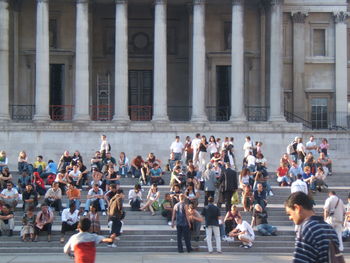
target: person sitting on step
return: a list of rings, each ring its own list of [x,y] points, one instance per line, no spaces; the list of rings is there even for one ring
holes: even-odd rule
[[[29,207],[27,211],[23,216],[22,219],[22,223],[21,236],[23,241],[29,241],[33,241],[34,237],[34,228],[36,220],[36,216],[34,213],[34,207]],[[28,234],[29,236],[29,240],[27,238]]]
[[[1,210],[0,213],[0,237],[2,234],[2,232],[7,231],[8,231],[8,236],[12,236],[13,235],[14,225],[14,215],[9,204],[4,204],[6,205],[3,205]]]
[[[149,190],[147,197],[147,199],[146,203],[139,209],[143,211],[148,210],[151,212],[152,216],[156,215],[155,214],[155,211],[159,210],[159,201],[160,193],[156,184],[153,184]]]
[[[139,211],[141,206],[142,199],[142,195],[141,186],[140,184],[136,184],[134,187],[134,189],[129,190],[128,197],[130,206],[132,211]]]
[[[60,188],[59,189],[59,184],[58,182],[54,182],[52,185],[52,187],[46,192],[45,197],[45,203],[50,207],[55,208],[55,211],[58,211],[60,215],[61,214],[62,208],[62,192]]]
[[[80,213],[76,206],[74,202],[72,202],[69,206],[69,207],[63,210],[61,220],[62,220],[61,231],[61,235],[60,242],[63,243],[64,243],[64,237],[66,232],[69,231],[74,231],[78,228],[77,227],[80,217]]]
[[[34,240],[32,241],[37,242],[38,240],[38,236],[40,232],[47,231],[48,237],[47,236],[47,241],[50,242],[51,240],[52,225],[54,218],[53,212],[51,212],[47,204],[46,205],[45,203],[41,205],[41,210],[37,215],[35,225],[35,231]]]
[[[243,244],[239,246],[247,249],[252,247],[255,236],[254,231],[250,224],[246,221],[245,221],[241,218],[243,217],[237,216],[235,218],[237,224],[236,228],[229,233],[229,236],[232,237],[237,237],[242,243]]]
[[[92,189],[89,190],[87,195],[87,199],[85,205],[85,209],[84,216],[86,216],[88,211],[91,204],[93,204],[97,207],[99,207],[102,212],[102,215],[106,216],[106,213],[105,204],[103,191],[100,187],[99,189],[99,184],[94,184]]]
[[[267,219],[268,217],[267,211],[262,208],[259,204],[255,204],[254,208],[251,225],[252,227],[256,226],[258,231],[261,235],[266,236],[276,235],[277,229],[276,227],[269,224],[268,223]]]

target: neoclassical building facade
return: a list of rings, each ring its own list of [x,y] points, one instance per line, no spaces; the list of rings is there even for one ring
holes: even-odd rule
[[[199,130],[215,133],[281,132],[299,134],[308,129],[334,129],[346,130],[348,126],[349,85],[348,80],[349,33],[348,24],[348,4],[345,0],[0,0],[0,123],[6,143],[11,136],[8,132],[28,131],[23,135],[33,138],[42,132],[62,132],[60,136],[65,137],[72,132],[109,131],[125,133],[142,132],[155,134],[166,133],[170,136],[177,132],[187,133]],[[138,137],[129,135],[131,141]]]

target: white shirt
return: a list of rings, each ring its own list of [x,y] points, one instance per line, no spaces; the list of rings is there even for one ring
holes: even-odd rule
[[[95,197],[92,197],[91,200],[95,200],[98,198],[96,197],[95,196],[102,195],[103,197],[103,191],[100,187],[97,194],[95,191],[94,193],[94,189],[93,188],[88,191],[88,196],[93,196]]]
[[[291,188],[291,193],[298,192],[302,192],[306,194],[308,194],[308,190],[307,185],[305,182],[300,179],[297,179],[296,181],[292,183]]]
[[[194,151],[198,151],[199,146],[201,141],[201,139],[197,138],[196,138],[192,140],[191,147],[192,147]]]
[[[256,158],[252,155],[248,155],[246,158],[248,165],[247,163],[248,166],[253,165],[255,165],[255,162]]]
[[[335,195],[331,195],[331,196],[327,198],[325,202],[324,209],[331,213],[335,212],[334,213],[334,217],[333,223],[338,223],[342,224],[344,219],[345,209],[344,203],[343,202],[339,197]],[[338,205],[337,206],[338,199],[339,201]]]
[[[210,142],[208,146],[208,151],[212,154],[218,152],[218,147],[216,143],[212,142]]]
[[[76,209],[73,213],[72,215],[70,212],[70,208],[67,208],[62,211],[62,218],[61,216],[62,222],[67,222],[67,224],[72,225],[79,221],[80,217],[79,216],[79,210]]]
[[[314,141],[308,141],[306,144],[306,148],[311,147],[312,147],[316,146],[316,142]],[[311,152],[314,157],[316,157],[317,153],[318,152],[314,149],[310,150],[307,149],[307,153]]]
[[[142,194],[141,189],[137,194],[134,189],[130,189],[132,190],[129,190],[128,199],[131,200],[136,200],[137,198],[141,200],[142,200]]]
[[[237,229],[238,229],[243,232],[244,231],[246,231],[246,234],[250,236],[254,241],[255,237],[254,231],[248,222],[243,220],[242,223],[237,225],[236,228]]]
[[[183,146],[182,142],[178,141],[180,142],[175,141],[171,144],[170,149],[170,151],[176,153],[182,153],[182,152],[184,148],[184,144]]]
[[[77,181],[78,180],[81,173],[80,170],[77,170],[75,173],[74,170],[73,170],[69,173],[69,177],[70,175],[74,181]]]
[[[100,148],[101,153],[104,149],[105,152],[109,152],[108,151],[109,146],[107,140],[102,140]]]
[[[253,147],[253,145],[252,141],[246,141],[243,146],[243,150],[245,151],[244,156],[245,157],[247,157],[248,156],[250,151],[252,151]]]
[[[10,191],[7,189],[2,190],[1,194],[7,197],[11,197],[11,195],[13,199],[14,197],[14,199],[18,197],[14,195],[18,195],[18,191],[14,188],[13,187]]]

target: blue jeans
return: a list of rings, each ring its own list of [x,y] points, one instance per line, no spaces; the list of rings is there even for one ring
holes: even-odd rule
[[[272,226],[268,224],[261,224],[257,226],[257,229],[260,234],[264,236],[270,236],[277,231],[277,228],[274,226]]]
[[[93,200],[92,199],[88,199],[86,200],[85,209],[83,210],[88,211],[89,211],[89,208],[92,202],[97,202],[97,199]],[[105,203],[103,199],[98,199],[98,201],[101,211],[105,211]]]
[[[131,166],[131,170],[130,168],[132,175],[133,175],[137,178],[139,178],[141,176],[141,172],[140,169],[137,169],[133,166]]]
[[[74,200],[68,200],[67,203],[67,207],[68,209],[70,205],[73,201],[74,202],[77,210],[81,209],[80,208],[80,204],[81,204],[80,200],[76,199],[72,199]]]
[[[175,159],[176,160],[181,160],[182,158],[182,153],[174,153]]]
[[[344,239],[348,239],[350,236],[350,230],[348,229],[347,229],[343,231],[342,234],[342,238]]]
[[[119,170],[119,174],[123,176],[127,175],[129,169],[127,168],[129,167],[123,166],[125,167],[120,167]]]

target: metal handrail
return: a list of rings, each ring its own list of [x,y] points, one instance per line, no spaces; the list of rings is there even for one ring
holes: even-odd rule
[[[287,121],[290,122],[295,123],[293,122],[302,123],[303,126],[310,129],[314,129],[313,128],[312,122],[305,119],[295,114],[285,110],[284,113],[284,115]]]
[[[265,122],[268,120],[269,112],[270,107],[266,106],[253,106],[247,105],[245,106],[246,112],[246,116],[248,121],[260,121]]]

